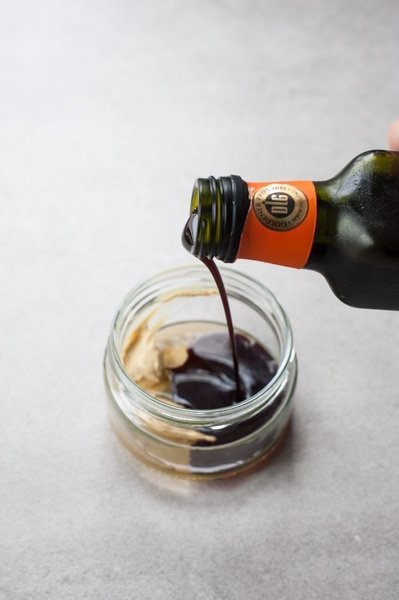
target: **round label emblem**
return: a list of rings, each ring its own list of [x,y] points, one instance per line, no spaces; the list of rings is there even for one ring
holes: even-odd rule
[[[253,199],[253,209],[258,220],[265,226],[273,230],[282,231],[288,231],[300,225],[306,217],[308,210],[308,199],[304,192],[298,188],[286,183],[273,183],[258,189],[255,193]]]

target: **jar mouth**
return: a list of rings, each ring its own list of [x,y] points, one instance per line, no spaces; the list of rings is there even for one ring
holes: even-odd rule
[[[287,368],[295,353],[291,326],[285,311],[275,296],[268,288],[255,278],[230,267],[220,267],[220,271],[226,283],[229,279],[245,285],[247,289],[255,289],[266,298],[270,305],[270,312],[277,316],[278,322],[272,324],[275,329],[279,328],[282,350],[278,359],[278,368],[271,380],[255,394],[233,405],[212,409],[194,409],[176,406],[155,397],[141,388],[139,384],[129,377],[124,366],[119,348],[118,333],[122,328],[128,314],[128,310],[135,298],[151,287],[158,288],[158,293],[152,296],[153,301],[165,294],[160,284],[179,278],[183,281],[189,276],[215,287],[214,283],[207,271],[202,265],[183,265],[165,270],[137,284],[126,296],[120,305],[113,319],[105,357],[111,361],[123,387],[128,391],[132,406],[140,405],[143,409],[155,416],[174,421],[181,424],[192,425],[205,425],[211,422],[223,424],[234,422],[237,418],[249,416],[264,408],[272,402],[277,392],[285,383],[288,377]],[[226,285],[228,296],[233,296]],[[185,288],[190,289],[191,285],[187,284]]]

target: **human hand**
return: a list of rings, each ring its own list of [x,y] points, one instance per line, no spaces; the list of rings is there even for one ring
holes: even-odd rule
[[[388,144],[390,149],[393,150],[399,151],[399,118],[393,122],[389,128],[388,133]]]

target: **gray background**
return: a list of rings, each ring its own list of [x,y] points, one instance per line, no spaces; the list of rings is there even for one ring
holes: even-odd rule
[[[288,442],[269,467],[250,476],[225,483],[198,484],[173,479],[141,467],[118,442],[108,425],[102,377],[102,355],[115,307],[134,283],[167,267],[192,261],[178,241],[195,177],[236,173],[249,180],[331,177],[361,150],[386,146],[386,129],[399,112],[399,5],[397,1],[187,1],[67,0],[0,3],[0,325],[1,329],[0,498],[0,599],[158,599],[239,600],[248,598],[293,599],[397,599],[399,595],[399,370],[398,366],[399,314],[356,310],[340,304],[319,274],[242,261],[235,267],[259,277],[278,295],[291,317],[300,363],[293,430]]]

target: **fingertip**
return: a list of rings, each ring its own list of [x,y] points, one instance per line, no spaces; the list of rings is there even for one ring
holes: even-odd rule
[[[391,150],[399,151],[399,118],[393,122],[389,128],[388,133],[388,145]]]

